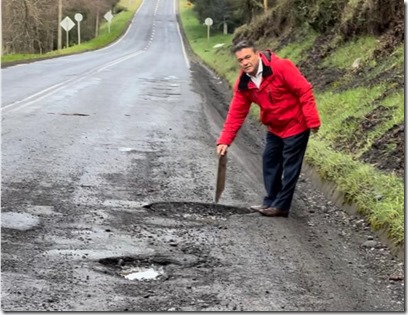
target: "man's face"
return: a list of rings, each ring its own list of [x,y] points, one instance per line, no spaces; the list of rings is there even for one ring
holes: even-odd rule
[[[235,53],[235,55],[240,66],[243,71],[251,75],[256,75],[258,69],[259,63],[259,57],[256,51],[255,52],[253,48],[243,48]]]

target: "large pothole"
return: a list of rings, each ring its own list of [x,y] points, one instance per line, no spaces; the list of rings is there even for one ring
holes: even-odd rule
[[[190,268],[196,266],[201,266],[205,262],[206,258],[200,257],[190,254],[173,254],[172,256],[162,255],[158,255],[142,257],[133,257],[127,256],[103,258],[97,261],[102,265],[104,269],[96,268],[99,271],[105,273],[122,277],[129,280],[144,281],[166,280],[174,273],[176,269]]]
[[[212,216],[218,216],[225,217],[236,214],[248,214],[252,212],[248,209],[209,203],[187,202],[155,202],[143,206],[143,207],[156,214],[163,216],[173,216],[188,217],[189,215]]]

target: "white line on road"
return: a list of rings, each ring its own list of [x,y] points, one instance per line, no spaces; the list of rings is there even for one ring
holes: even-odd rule
[[[187,56],[183,40],[181,33],[180,28],[178,21],[177,22],[177,28],[180,39],[181,44],[184,58],[186,63],[187,68],[190,69],[190,65],[189,60]],[[174,3],[173,9],[174,7],[174,15],[176,15],[176,0],[174,0],[173,5]]]
[[[101,67],[92,69],[93,70],[88,71],[80,76],[66,80],[45,89],[29,96],[23,99],[4,106],[0,110],[2,113],[6,109],[11,107],[15,107],[14,109],[17,109],[16,106],[21,105],[17,108],[20,109],[26,106],[37,102],[47,97],[52,95],[58,91],[66,87],[70,83],[79,81],[83,79],[88,75],[103,71],[110,67],[120,63],[136,56],[144,52],[145,51],[137,51],[132,53],[118,59],[110,62],[106,64]]]
[[[1,107],[1,111],[13,105],[15,106],[16,105],[21,104],[19,107],[10,109],[11,111],[19,109],[21,109],[27,106],[35,103],[47,97],[52,95],[66,87],[68,83],[74,82],[78,82],[84,79],[86,77],[84,76],[76,78],[72,79],[71,79],[55,85],[28,97],[25,99],[6,106],[2,108]],[[39,97],[35,99],[27,102],[27,100],[32,98],[36,96],[38,96]],[[48,93],[46,92],[49,91]]]
[[[74,79],[70,79],[57,84],[56,84],[41,91],[27,97],[23,99],[12,103],[5,106],[0,109],[3,110],[12,106],[14,106],[24,102],[26,102],[34,98],[42,95],[43,94],[53,90],[57,88],[62,85],[64,85],[68,83]]]
[[[113,61],[102,67],[97,70],[97,72],[100,72],[107,69],[108,68],[112,66],[122,62],[126,60],[134,57],[144,52],[142,51],[138,51],[136,52],[131,54],[127,56],[121,58],[117,60]]]

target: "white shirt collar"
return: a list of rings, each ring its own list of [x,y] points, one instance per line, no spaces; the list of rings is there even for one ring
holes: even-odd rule
[[[258,69],[258,70],[255,76],[253,76],[247,73],[247,75],[251,78],[255,78],[260,76],[261,73],[262,75],[263,69],[263,64],[261,58],[259,58]]]

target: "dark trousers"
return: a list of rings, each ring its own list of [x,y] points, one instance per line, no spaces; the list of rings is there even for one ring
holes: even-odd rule
[[[286,138],[281,138],[269,132],[266,137],[266,144],[263,156],[263,174],[266,193],[263,204],[269,206],[278,208],[285,211],[289,211],[300,172],[310,133],[310,129],[297,135]]]

